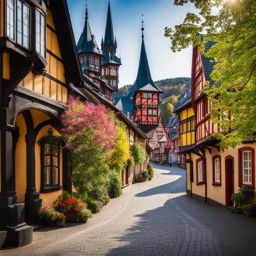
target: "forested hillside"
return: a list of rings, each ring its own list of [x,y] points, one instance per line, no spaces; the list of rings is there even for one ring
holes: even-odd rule
[[[155,81],[155,84],[160,87],[160,88],[163,92],[161,95],[161,99],[162,101],[170,96],[174,95],[175,96],[179,96],[183,94],[187,88],[189,88],[191,80],[190,78],[184,77],[179,77],[177,78],[170,78],[157,81]],[[131,86],[132,85],[127,85],[119,89],[118,93],[115,94],[117,95],[121,95],[127,92]]]

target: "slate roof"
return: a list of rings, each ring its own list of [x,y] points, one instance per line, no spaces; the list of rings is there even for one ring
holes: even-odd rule
[[[167,128],[169,129],[169,139],[171,140],[175,140],[179,138],[179,116],[176,114],[174,114],[170,119],[166,127]]]
[[[102,65],[108,64],[121,65],[121,59],[114,55],[109,52],[108,53],[108,54],[103,55],[101,62]]]
[[[210,82],[210,86],[211,84],[212,86],[213,82],[210,77],[211,74],[213,70],[215,62],[214,64],[214,61],[210,58],[206,57],[202,55],[202,60],[204,72],[206,80]],[[214,44],[214,42],[210,41],[208,42],[207,42],[205,46],[205,50],[208,51]]]
[[[191,103],[191,92],[192,91],[188,90],[181,96],[180,96],[177,102],[174,107],[174,111],[172,112],[176,112],[187,106],[187,105]]]
[[[95,38],[92,32],[88,19],[88,10],[86,7],[86,14],[84,28],[82,33],[79,39],[77,46],[78,54],[83,53],[92,53],[101,54],[101,53]]]
[[[105,31],[104,40],[102,39],[101,47],[102,45],[103,56],[101,62],[102,65],[111,64],[117,65],[121,65],[121,59],[116,56],[116,52],[117,44],[114,34],[112,18],[110,2],[109,1],[108,6],[107,17]]]
[[[127,116],[128,112],[131,116],[133,114],[134,100],[135,94],[136,96],[137,91],[144,91],[142,90],[149,91],[153,91],[161,93],[162,92],[160,88],[156,85],[154,83],[152,79],[148,62],[144,39],[144,35],[142,33],[142,40],[140,57],[138,70],[137,77],[134,84],[126,94],[120,97],[120,96],[115,98],[115,104],[117,104],[120,100],[122,101],[123,111]],[[142,32],[145,29],[143,28]]]
[[[114,45],[116,43],[115,40],[114,36],[113,27],[111,11],[110,2],[108,4],[107,20],[106,24],[104,40],[104,44]]]
[[[167,124],[166,128],[171,129],[175,127],[175,125],[177,129],[178,128],[179,122],[179,116],[176,114],[174,114],[169,120],[168,124]]]

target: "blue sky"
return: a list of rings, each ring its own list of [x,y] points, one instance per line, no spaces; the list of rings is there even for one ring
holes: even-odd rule
[[[153,80],[157,80],[181,76],[186,76],[190,77],[191,73],[191,59],[192,52],[191,48],[182,51],[178,53],[172,53],[170,49],[170,40],[164,37],[164,28],[167,26],[173,26],[182,22],[187,12],[193,10],[191,5],[180,7],[173,5],[174,0],[111,0],[112,15],[115,35],[117,39],[118,46],[117,51],[117,55],[122,57],[122,65],[120,68],[120,87],[126,84],[132,84],[135,80],[137,72],[139,59],[139,55],[141,43],[141,15],[144,14],[145,32],[145,42],[152,76]],[[90,25],[99,45],[104,34],[106,20],[108,0],[88,0],[89,18]],[[69,9],[76,41],[77,42],[82,31],[84,23],[85,11],[85,0],[68,0]]]

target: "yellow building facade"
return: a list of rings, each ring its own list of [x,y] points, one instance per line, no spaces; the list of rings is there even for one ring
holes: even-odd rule
[[[32,242],[32,228],[25,223],[34,223],[37,212],[41,205],[47,205],[51,206],[64,189],[70,191],[72,186],[68,153],[63,148],[63,142],[61,136],[61,115],[66,108],[68,97],[71,90],[71,86],[80,85],[83,81],[69,14],[66,0],[57,1],[49,0],[40,1],[0,0],[0,38],[1,42],[0,57],[0,120],[1,170],[0,175],[1,179],[0,188],[0,230],[6,230],[4,243],[0,246],[21,246]]]

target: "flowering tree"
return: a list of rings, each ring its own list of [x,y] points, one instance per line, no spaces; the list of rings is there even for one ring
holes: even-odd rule
[[[117,121],[116,138],[115,140],[116,144],[116,145],[113,151],[112,152],[109,163],[110,167],[115,169],[120,170],[124,167],[130,157],[130,149],[129,140],[128,136],[127,131],[122,123]]]
[[[115,146],[115,142],[116,132],[114,116],[102,105],[94,105],[82,102],[78,97],[70,97],[67,110],[62,114],[62,120],[64,127],[62,130],[62,134],[66,141],[66,146],[72,154],[72,163],[73,171],[72,176],[74,184],[77,188],[79,193],[83,194],[93,187],[98,178],[100,181],[104,175],[107,176],[108,172],[107,160]]]

